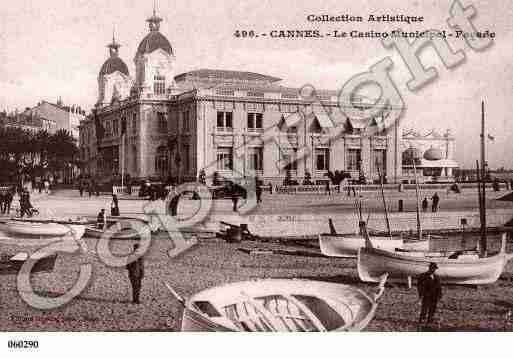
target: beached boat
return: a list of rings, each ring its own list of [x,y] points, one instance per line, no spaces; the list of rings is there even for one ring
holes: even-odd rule
[[[360,248],[365,247],[365,239],[363,235],[356,234],[352,235],[348,234],[332,234],[324,233],[319,235],[319,245],[322,254],[331,257],[356,258]],[[405,250],[413,250],[418,251],[425,250],[427,251],[429,246],[428,241],[416,241],[406,242],[402,239],[385,236],[371,236],[370,239],[374,248],[395,252],[396,249]]]
[[[169,290],[184,306],[181,331],[281,331],[285,332],[308,331],[358,331],[364,329],[372,319],[375,313],[379,299],[383,292],[387,275],[381,278],[378,294],[370,295],[355,287],[342,284],[307,280],[285,279],[265,279],[232,283],[212,288],[200,292],[185,301],[168,285]]]
[[[28,253],[20,253],[18,254],[4,259],[0,259],[0,275],[8,275],[17,274],[23,265],[29,258]],[[57,255],[41,255],[35,254],[31,258],[37,261],[32,268],[31,273],[46,272],[51,272],[54,268]]]
[[[135,240],[139,239],[141,234],[137,230],[129,228],[121,229],[114,233],[109,233],[109,239],[116,240]],[[85,236],[92,238],[100,238],[104,235],[105,231],[94,226],[87,226],[85,230]]]
[[[81,224],[76,224],[72,222],[57,221],[38,219],[10,219],[0,222],[0,231],[1,231],[8,235],[16,237],[61,237],[72,233],[74,238],[78,240],[84,235],[85,229],[85,225]]]
[[[361,280],[367,282],[378,282],[381,275],[388,272],[390,281],[408,281],[427,271],[430,263],[434,262],[438,265],[437,274],[443,283],[458,284],[486,284],[493,283],[498,280],[507,262],[513,255],[505,253],[506,235],[503,235],[501,249],[498,254],[488,257],[481,258],[474,254],[466,254],[455,257],[418,255],[392,252],[374,248],[370,246],[359,249],[357,263],[358,276]]]

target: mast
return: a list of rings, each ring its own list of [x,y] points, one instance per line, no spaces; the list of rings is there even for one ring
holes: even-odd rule
[[[481,168],[480,181],[478,181],[478,187],[482,186],[480,193],[481,222],[481,235],[480,240],[481,256],[484,257],[487,255],[486,227],[486,172],[485,149],[485,116],[484,101],[482,101],[481,106],[482,113],[481,120]]]
[[[388,233],[390,237],[392,236],[391,231],[389,218],[388,213],[388,211],[385,198],[384,193],[383,176],[382,178],[381,173],[379,166],[375,166],[377,167],[378,174],[380,178],[380,182],[381,192],[384,209],[386,224]]]
[[[483,204],[482,200],[481,185],[481,176],[480,169],[479,160],[476,160],[476,173],[477,187],[478,197],[479,211],[480,225],[483,221],[483,210],[482,206]],[[482,242],[480,238],[478,248],[481,249],[481,248]],[[480,232],[482,235],[482,225],[480,228]],[[479,251],[481,254],[481,250]]]
[[[420,199],[419,194],[419,186],[418,182],[417,173],[415,162],[415,157],[413,160],[414,175],[415,179],[416,199],[416,209],[417,229],[417,236],[418,240],[422,240],[422,231],[420,217],[420,212],[419,203]]]

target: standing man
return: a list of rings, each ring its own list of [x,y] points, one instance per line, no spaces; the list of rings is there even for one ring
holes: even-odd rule
[[[432,212],[437,212],[438,210],[439,200],[440,200],[439,196],[436,191],[431,199],[432,199]]]
[[[98,213],[97,220],[97,227],[102,230],[106,229],[106,216],[105,209],[100,209],[102,210]]]
[[[330,181],[329,179],[326,183],[325,192],[327,195],[331,195]]]
[[[439,277],[434,273],[438,268],[437,263],[430,263],[428,271],[419,276],[417,283],[419,297],[421,300],[421,310],[419,320],[419,326],[424,324],[428,325],[432,324],[438,302],[441,298],[442,294],[441,283]],[[425,320],[427,315],[427,321]]]
[[[425,197],[422,202],[422,210],[423,212],[427,212],[428,208],[428,199]]]
[[[128,263],[126,267],[128,271],[128,274],[132,289],[132,297],[134,305],[140,303],[139,299],[141,286],[144,275],[144,264],[143,257],[141,256],[134,261],[130,263]],[[140,246],[136,243],[133,248],[133,253],[135,253]]]
[[[13,191],[14,191],[13,188],[9,188],[6,193],[5,195],[4,210],[7,215],[11,214],[10,213],[11,206],[13,199],[14,196]]]
[[[5,214],[6,203],[6,199],[7,193],[2,190],[0,190],[0,214]]]
[[[256,197],[257,203],[261,203],[262,201],[261,197],[262,195],[262,187],[260,181],[257,176],[256,180],[255,178],[256,190]]]

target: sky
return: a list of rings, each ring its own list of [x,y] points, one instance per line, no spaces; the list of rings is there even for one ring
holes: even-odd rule
[[[474,52],[460,39],[449,39],[452,49],[465,51],[466,61],[454,69],[446,69],[430,48],[420,55],[425,65],[437,67],[438,78],[414,93],[405,86],[411,75],[395,49],[386,49],[378,39],[307,39],[237,38],[233,35],[236,30],[254,30],[259,33],[275,30],[366,31],[390,31],[399,27],[409,31],[432,29],[451,30],[446,22],[453,0],[351,0],[331,0],[305,1],[282,0],[170,1],[158,0],[157,12],[164,20],[160,30],[171,42],[176,58],[176,74],[200,68],[212,68],[258,72],[282,78],[287,86],[313,85],[318,88],[339,90],[348,79],[388,56],[395,62],[391,75],[402,96],[407,108],[402,120],[403,126],[427,132],[431,129],[450,129],[456,138],[456,160],[464,167],[472,167],[479,155],[479,141],[481,110],[481,100],[485,101],[488,133],[496,138],[487,144],[487,158],[492,168],[501,167],[513,168],[513,124],[509,118],[512,112],[513,68],[511,64],[513,57],[513,3],[509,0],[461,0],[463,6],[473,5],[478,13],[472,20],[479,31],[489,30],[496,33],[493,46],[482,52]],[[77,104],[89,111],[96,101],[98,93],[97,76],[102,64],[108,57],[107,45],[115,28],[116,38],[121,43],[120,56],[127,64],[132,75],[135,70],[133,60],[138,44],[148,32],[146,20],[152,13],[154,0],[53,0],[41,1],[17,0],[3,6],[0,13],[0,109],[23,109],[34,105],[41,100],[56,101],[60,96],[66,104]],[[310,14],[351,15],[360,16],[394,14],[425,16],[422,24],[345,23],[312,23],[305,19]]]

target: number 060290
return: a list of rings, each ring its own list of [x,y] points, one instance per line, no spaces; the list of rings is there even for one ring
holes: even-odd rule
[[[37,340],[28,340],[30,341],[22,340],[9,340],[8,343],[8,348],[13,349],[35,349],[39,348],[39,344]]]

